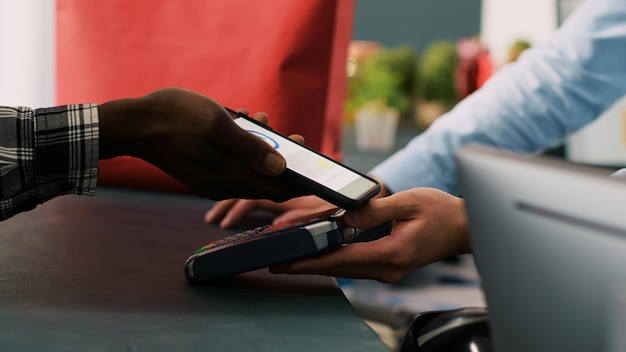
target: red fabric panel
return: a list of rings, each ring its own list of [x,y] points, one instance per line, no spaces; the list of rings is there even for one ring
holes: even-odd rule
[[[232,108],[247,107],[251,112],[264,111],[269,113],[271,127],[284,134],[299,133],[305,137],[307,145],[335,158],[340,159],[341,119],[343,98],[345,93],[345,62],[353,22],[354,0],[184,0],[57,0],[57,103],[62,104],[84,102],[103,102],[112,99],[139,96],[162,87],[177,86],[199,91]],[[101,162],[99,183],[145,188],[180,191],[186,189],[159,170],[140,160],[124,157]]]

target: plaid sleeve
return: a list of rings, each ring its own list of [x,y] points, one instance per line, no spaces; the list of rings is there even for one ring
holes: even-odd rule
[[[40,204],[57,196],[65,194],[94,195],[98,170],[98,113],[96,104],[84,105],[69,105],[35,110],[23,107],[0,107],[0,220],[6,219],[20,212],[30,210]]]

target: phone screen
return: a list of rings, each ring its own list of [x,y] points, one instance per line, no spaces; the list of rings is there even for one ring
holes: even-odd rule
[[[309,149],[258,124],[242,117],[238,117],[234,121],[242,128],[258,136],[276,149],[285,159],[287,163],[287,168],[350,199],[355,200],[368,193],[377,187],[377,183],[342,165]]]

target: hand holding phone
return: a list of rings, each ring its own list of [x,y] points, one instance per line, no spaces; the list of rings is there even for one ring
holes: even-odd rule
[[[380,190],[380,184],[371,178],[338,162],[331,159],[276,132],[246,115],[227,108],[230,113],[234,115],[234,121],[242,128],[262,139],[275,148],[285,159],[287,163],[286,177],[292,182],[307,188],[311,193],[335,205],[345,209],[352,209],[362,204],[377,194]]]

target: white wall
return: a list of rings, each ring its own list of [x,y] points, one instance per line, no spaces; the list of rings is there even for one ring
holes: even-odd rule
[[[494,62],[498,67],[504,63],[508,54],[508,49],[514,41],[521,39],[529,41],[532,45],[536,45],[546,40],[557,27],[557,9],[555,0],[482,0],[481,39],[490,50]]]
[[[55,99],[55,0],[0,0],[0,105],[40,107],[54,105]]]
[[[595,121],[570,137],[567,143],[567,158],[575,162],[603,165],[626,167],[626,95],[605,112]]]

